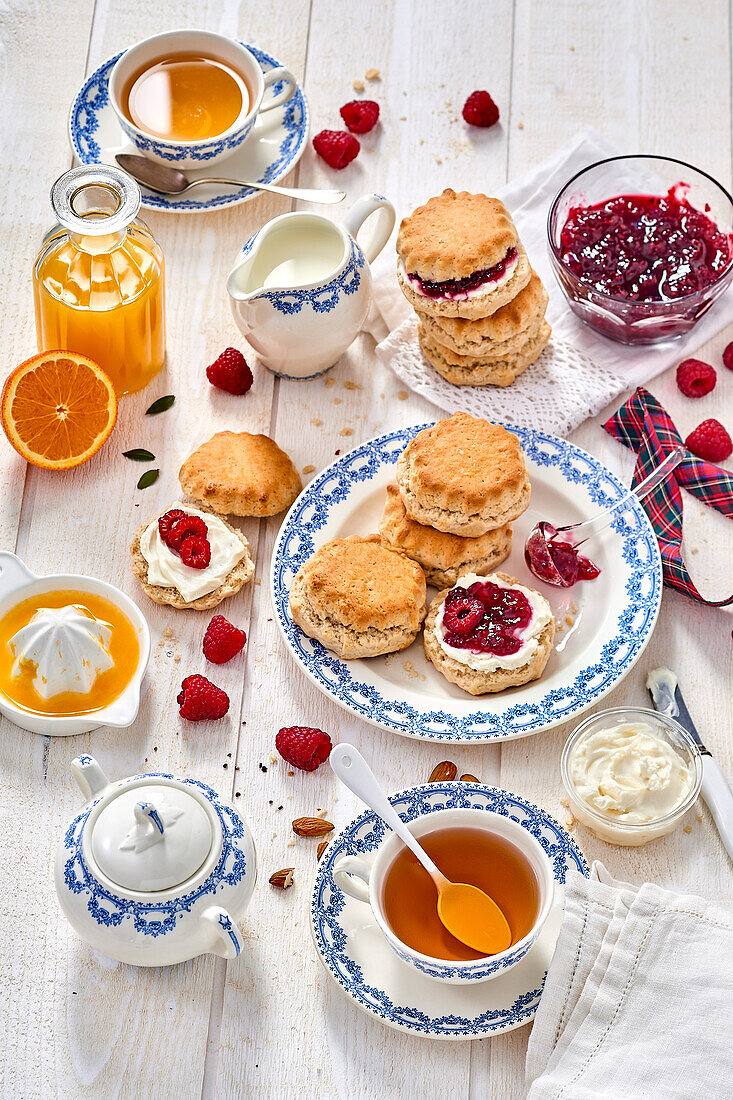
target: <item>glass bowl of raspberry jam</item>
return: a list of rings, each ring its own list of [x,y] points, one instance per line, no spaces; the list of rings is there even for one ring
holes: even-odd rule
[[[615,156],[588,166],[569,180],[554,199],[548,218],[549,249],[553,270],[574,314],[604,336],[626,344],[647,344],[677,339],[687,333],[724,292],[733,278],[733,197],[711,176],[681,161],[662,156]]]

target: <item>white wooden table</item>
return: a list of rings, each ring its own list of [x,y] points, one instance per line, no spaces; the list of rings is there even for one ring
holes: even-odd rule
[[[146,601],[131,574],[127,547],[137,525],[176,496],[178,465],[194,445],[222,427],[271,433],[301,470],[319,470],[342,450],[387,429],[425,420],[437,413],[375,360],[371,338],[361,336],[325,380],[282,384],[260,369],[247,399],[230,399],[207,386],[203,370],[226,344],[239,342],[224,293],[224,277],[240,243],[289,204],[265,195],[248,205],[200,217],[145,214],[167,257],[168,368],[143,394],[123,400],[112,440],[92,463],[63,477],[26,467],[0,438],[0,548],[16,550],[36,572],[87,571],[119,584],[143,607],[154,635],[151,684],[132,728],[50,741],[1,722],[0,1093],[3,1097],[415,1097],[521,1098],[528,1029],[475,1043],[439,1043],[395,1033],[360,1012],[333,985],[316,958],[307,927],[315,845],[288,846],[291,818],[324,806],[339,827],[356,814],[355,800],[338,790],[328,768],[310,776],[269,761],[278,727],[296,722],[321,726],[338,739],[345,715],[309,685],[287,656],[272,618],[266,575],[278,520],[242,524],[257,556],[257,580],[222,609],[249,632],[246,657],[216,672],[233,703],[225,721],[196,725],[181,722],[174,700],[183,674],[203,669],[199,642],[208,616],[164,610]],[[80,83],[102,60],[146,35],[193,24],[258,43],[300,74],[309,99],[314,130],[341,127],[337,108],[352,96],[352,81],[374,66],[382,77],[369,88],[381,105],[382,127],[364,139],[358,161],[336,177],[308,150],[289,182],[346,186],[350,201],[374,187],[393,198],[399,217],[446,186],[488,191],[538,162],[583,125],[594,125],[622,149],[681,156],[731,185],[731,16],[727,0],[699,0],[694,10],[659,0],[382,0],[267,0],[7,0],[0,12],[2,48],[3,373],[35,351],[29,272],[41,234],[50,222],[48,187],[70,163],[65,114]],[[247,949],[234,964],[207,958],[165,970],[134,969],[99,957],[72,933],[55,902],[51,865],[61,830],[80,802],[68,765],[79,752],[93,752],[113,778],[160,767],[202,778],[238,803],[254,827],[262,874],[246,923]],[[663,661],[677,669],[698,727],[729,775],[733,772],[733,737],[729,734],[732,616],[665,591],[658,628],[641,663],[604,703],[645,702],[645,669]],[[616,876],[674,884],[717,898],[729,898],[733,877],[706,809],[690,829],[638,851],[607,847],[577,825],[574,832],[588,857],[602,859]],[[563,817],[558,762],[566,728],[506,745],[449,751],[462,770],[517,791]],[[710,596],[728,594],[733,528],[687,498],[686,547],[694,578]],[[358,725],[355,737],[390,789],[423,781],[445,750]],[[686,433],[704,415],[731,420],[733,379],[724,371],[719,386],[701,408],[680,398],[671,371],[651,386]],[[459,117],[463,99],[476,87],[488,87],[501,108],[501,126],[469,137]],[[631,457],[590,421],[572,438],[629,477]],[[120,456],[132,446],[148,446],[160,457],[161,479],[152,489],[136,491],[140,469]],[[285,893],[268,887],[269,873],[294,862],[297,885]],[[154,396],[175,392],[175,409],[148,421],[141,414]],[[733,327],[703,351],[719,358]]]

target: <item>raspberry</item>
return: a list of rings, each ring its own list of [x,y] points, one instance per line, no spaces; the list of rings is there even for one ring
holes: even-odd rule
[[[468,97],[464,105],[462,113],[464,120],[470,125],[483,128],[491,127],[498,122],[500,116],[498,108],[489,93],[483,90],[476,90]]]
[[[716,463],[727,459],[733,452],[733,441],[724,426],[718,421],[714,419],[707,419],[689,434],[685,441],[686,447],[695,455],[705,460]]]
[[[712,366],[698,359],[691,358],[685,360],[679,364],[676,374],[676,379],[678,387],[685,396],[691,398],[701,398],[711,391],[715,386],[717,378],[716,372]]]
[[[362,134],[371,131],[379,120],[379,105],[373,100],[355,100],[347,103],[340,108],[340,114],[348,130],[354,134]]]
[[[294,726],[280,729],[276,737],[276,748],[286,762],[304,771],[314,771],[327,759],[331,751],[332,743],[328,734],[316,728]]]
[[[206,719],[218,719],[224,716],[229,708],[229,699],[226,693],[200,674],[196,674],[186,677],[182,682],[181,691],[177,697],[181,717],[194,721],[198,721]]]
[[[172,549],[180,552],[184,540],[192,535],[205,539],[208,533],[207,524],[198,516],[193,516],[184,514],[183,518],[176,521],[171,527],[168,533],[167,544]]]
[[[446,599],[443,612],[443,625],[446,632],[462,635],[468,635],[478,626],[484,616],[484,606],[480,599],[465,592],[451,595],[451,600]]]
[[[316,152],[332,169],[343,169],[357,156],[360,150],[360,144],[356,138],[346,132],[323,130],[313,137],[313,145]]]
[[[253,383],[253,375],[242,353],[233,347],[227,347],[214,362],[206,368],[206,376],[210,383],[217,388],[234,395],[242,395],[248,392]]]
[[[226,663],[239,653],[246,643],[246,635],[244,631],[237,628],[221,615],[215,615],[211,620],[207,628],[203,641],[203,653],[208,661],[218,664]]]
[[[725,348],[722,354],[722,357],[724,365],[728,370],[733,370],[733,342],[730,342]]]
[[[204,569],[209,565],[211,558],[211,547],[207,538],[195,535],[189,535],[183,542],[180,549],[180,557],[184,565],[196,569]]]
[[[173,509],[158,518],[158,526],[160,535],[164,542],[168,545],[168,539],[171,528],[178,520],[185,518],[185,513],[180,509]]]

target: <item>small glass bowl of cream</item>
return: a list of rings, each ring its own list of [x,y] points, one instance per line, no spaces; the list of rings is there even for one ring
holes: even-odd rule
[[[566,741],[561,760],[561,775],[572,813],[602,840],[615,845],[639,846],[663,836],[675,829],[698,798],[702,781],[702,761],[700,751],[693,739],[675,720],[650,709],[635,707],[617,707],[598,712],[581,723]]]

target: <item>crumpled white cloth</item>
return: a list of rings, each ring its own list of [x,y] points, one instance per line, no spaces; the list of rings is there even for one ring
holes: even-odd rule
[[[733,1045],[730,1022],[733,1005],[733,912],[696,896],[677,893],[650,883],[637,887],[614,880],[600,863],[593,863],[589,880],[576,872],[568,873],[563,922],[529,1041],[526,1065],[529,1100],[728,1100],[733,1094]]]
[[[554,434],[564,435],[623,393],[645,383],[686,356],[720,330],[733,314],[733,286],[685,338],[668,344],[629,348],[596,334],[573,315],[551,269],[546,234],[548,210],[560,187],[583,167],[618,152],[613,145],[593,130],[582,130],[548,160],[496,192],[510,210],[531,262],[549,292],[548,319],[553,329],[551,341],[536,363],[529,367],[511,387],[458,387],[442,379],[425,360],[418,345],[415,314],[397,286],[395,253],[389,246],[374,266],[374,308],[366,326],[378,342],[375,353],[409,387],[449,412],[464,409],[482,417],[536,427]],[[625,189],[653,190],[655,183],[629,170]]]

